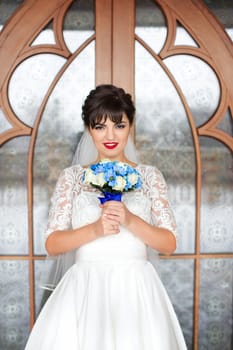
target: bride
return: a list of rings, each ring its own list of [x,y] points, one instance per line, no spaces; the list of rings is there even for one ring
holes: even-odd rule
[[[184,338],[172,305],[155,269],[148,259],[148,249],[153,249],[154,253],[171,254],[176,250],[175,221],[167,197],[166,184],[162,175],[156,167],[137,163],[133,144],[129,138],[134,119],[135,108],[130,95],[123,90],[112,85],[100,85],[90,92],[85,101],[82,110],[85,131],[76,153],[76,163],[62,172],[58,180],[52,199],[45,244],[49,256],[57,257],[62,269],[68,258],[72,256],[73,260],[54,290],[40,313],[28,340],[25,350],[181,350],[186,349]],[[141,186],[132,191],[123,192],[121,201],[108,200],[101,204],[98,198],[100,190],[84,180],[87,170],[93,169],[103,161],[112,164],[118,164],[129,169],[140,177]],[[53,275],[56,285],[57,274]]]

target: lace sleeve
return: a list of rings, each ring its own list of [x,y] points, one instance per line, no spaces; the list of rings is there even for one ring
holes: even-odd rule
[[[165,228],[169,230],[176,236],[176,224],[175,220],[167,195],[167,186],[163,176],[161,172],[157,168],[153,167],[149,167],[147,173],[146,180],[147,186],[151,200],[152,204],[151,208],[151,212],[152,224],[156,225],[156,226]]]
[[[57,182],[53,195],[51,199],[51,206],[50,208],[47,229],[45,233],[45,240],[53,231],[58,230],[63,230],[71,228],[72,206],[74,193],[78,191],[80,186],[77,180],[77,175],[75,169],[77,167],[71,167],[63,170],[60,175]]]

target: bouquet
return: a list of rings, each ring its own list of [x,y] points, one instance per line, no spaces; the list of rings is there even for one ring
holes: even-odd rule
[[[89,184],[95,188],[99,189],[104,195],[104,197],[99,197],[101,204],[109,200],[116,200],[121,201],[121,197],[123,192],[127,192],[132,190],[141,188],[142,182],[139,174],[136,169],[126,163],[104,159],[96,164],[92,164],[89,168],[87,168],[84,174],[83,181],[85,184]]]

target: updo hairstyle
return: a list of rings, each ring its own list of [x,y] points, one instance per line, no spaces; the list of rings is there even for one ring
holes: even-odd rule
[[[123,117],[123,113],[125,113],[131,126],[134,119],[135,109],[134,104],[132,100],[131,95],[127,93],[121,88],[108,84],[103,84],[105,85],[100,85],[90,92],[83,104],[82,109],[82,118],[86,127],[90,128],[94,128],[96,124],[105,122],[108,117],[112,122],[117,123],[121,123]]]

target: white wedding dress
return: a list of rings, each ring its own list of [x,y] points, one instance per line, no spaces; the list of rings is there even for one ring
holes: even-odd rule
[[[121,228],[120,233],[99,238],[77,249],[73,266],[68,270],[44,306],[29,337],[25,350],[182,350],[186,347],[181,329],[171,303],[154,267],[147,259],[147,247],[140,239],[126,229]],[[56,229],[63,230],[71,227],[76,228],[93,222],[99,217],[101,209],[97,198],[100,194],[97,190],[87,187],[83,187],[82,180],[84,170],[81,166],[77,165],[64,170],[59,179],[52,200],[47,235]],[[166,195],[166,185],[160,172],[152,166],[138,165],[137,170],[141,175],[143,183],[143,189],[123,194],[123,200],[129,210],[146,221],[165,228],[175,231],[175,222]]]

